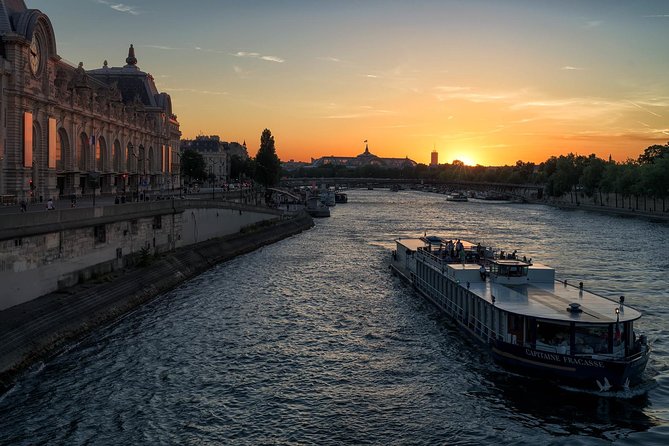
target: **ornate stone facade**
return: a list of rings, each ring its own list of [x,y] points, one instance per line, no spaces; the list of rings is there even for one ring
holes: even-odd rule
[[[132,44],[124,67],[109,67],[106,60],[100,69],[85,70],[81,62],[75,68],[57,55],[54,32],[49,18],[39,10],[28,9],[23,0],[0,0],[0,151],[0,193],[5,201],[25,199],[38,200],[72,195],[113,194],[178,189],[180,184],[178,155],[180,134],[177,117],[173,114],[170,96],[157,90],[152,76],[139,69]]]

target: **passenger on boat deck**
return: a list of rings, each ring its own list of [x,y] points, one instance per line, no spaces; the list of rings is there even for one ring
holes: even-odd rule
[[[486,277],[486,269],[484,265],[482,263],[479,270],[480,274],[482,280],[485,281]]]
[[[465,264],[466,260],[466,254],[463,248],[461,251],[460,249],[460,259],[463,265]]]

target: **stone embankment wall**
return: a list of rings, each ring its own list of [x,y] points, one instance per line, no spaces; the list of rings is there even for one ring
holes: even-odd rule
[[[313,220],[304,212],[290,218],[266,220],[246,228],[240,233],[201,242],[150,257],[145,265],[118,270],[101,280],[43,296],[0,312],[0,393],[10,385],[16,375],[38,360],[56,352],[67,343],[79,337],[99,325],[110,321],[163,292],[167,291],[218,263],[296,234],[313,226]]]
[[[48,211],[32,213],[2,215],[0,222],[0,311],[43,295],[125,267],[149,255],[170,251],[202,241],[237,233],[244,227],[263,221],[281,218],[281,212],[271,209],[229,202],[201,200],[173,200]]]
[[[669,200],[656,199],[652,197],[637,196],[627,196],[623,198],[620,194],[606,193],[597,193],[590,197],[581,192],[562,195],[561,197],[548,197],[540,202],[561,208],[568,209],[578,209],[598,212],[618,215],[639,217],[665,221],[669,221]]]

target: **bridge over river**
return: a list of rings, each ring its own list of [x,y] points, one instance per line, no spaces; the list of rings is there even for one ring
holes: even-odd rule
[[[404,178],[348,178],[344,177],[324,178],[306,177],[304,178],[285,178],[281,180],[281,186],[285,188],[294,188],[304,186],[355,188],[389,188],[395,185],[403,189],[414,189],[441,192],[445,192],[457,190],[462,191],[491,192],[507,195],[529,201],[541,199],[543,195],[544,184],[521,184],[448,180]]]

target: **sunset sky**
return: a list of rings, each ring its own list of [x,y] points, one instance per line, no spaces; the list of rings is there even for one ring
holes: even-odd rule
[[[541,162],[550,156],[569,153],[591,154],[620,161],[638,156],[647,146],[669,142],[669,1],[415,0],[188,0],[130,0],[126,3],[100,0],[26,0],[27,7],[39,9],[49,16],[54,27],[59,55],[74,65],[82,61],[86,70],[102,67],[105,58],[111,66],[124,66],[129,44],[134,43],[139,68],[153,75],[159,89],[169,93],[185,139],[201,134],[218,134],[224,141],[246,141],[251,156],[255,155],[263,128],[271,129],[280,159],[305,161],[327,155],[354,156],[362,152],[367,139],[371,153],[384,157],[407,157],[426,164],[434,147],[441,163],[459,159],[468,164],[498,165],[513,164],[518,160]]]

